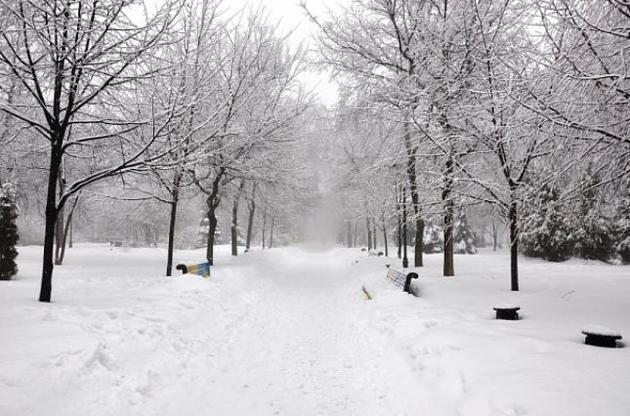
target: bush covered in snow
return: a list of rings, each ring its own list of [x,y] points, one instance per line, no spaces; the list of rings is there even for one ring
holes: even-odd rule
[[[613,221],[596,212],[590,212],[583,217],[575,233],[575,253],[578,257],[590,260],[597,260],[606,261],[614,257],[617,243],[615,238],[614,225]]]
[[[582,187],[577,196],[563,201],[558,186],[544,185],[534,198],[529,201],[525,208],[526,218],[522,226],[520,241],[522,250],[525,255],[542,258],[552,261],[564,261],[573,256],[590,260],[610,261],[618,255],[624,263],[630,263],[630,193],[627,186],[616,187],[629,194],[625,197],[613,196],[614,191],[600,186],[600,179],[587,170],[582,181]]]

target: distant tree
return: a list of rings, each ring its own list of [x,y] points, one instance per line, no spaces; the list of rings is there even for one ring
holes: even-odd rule
[[[18,254],[16,247],[19,238],[16,224],[17,214],[17,209],[15,201],[15,190],[12,184],[5,183],[0,190],[0,280],[10,280],[17,272],[17,266],[15,260]]]

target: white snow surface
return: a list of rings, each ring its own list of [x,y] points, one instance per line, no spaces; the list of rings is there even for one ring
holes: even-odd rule
[[[510,303],[497,303],[499,304],[495,304],[493,308],[496,309],[516,309],[520,308],[520,305],[518,305]]]
[[[17,280],[0,283],[0,415],[459,415],[464,416],[627,415],[630,410],[630,348],[606,349],[584,345],[580,330],[587,322],[598,322],[629,334],[630,267],[578,261],[556,264],[521,258],[521,292],[509,292],[509,259],[506,252],[456,256],[456,278],[441,278],[441,256],[429,255],[414,284],[421,297],[408,296],[385,278],[387,263],[397,264],[395,259],[374,257],[355,249],[277,248],[230,257],[227,247],[219,247],[210,279],[194,276],[163,277],[164,249],[112,249],[97,245],[84,245],[70,249],[64,265],[55,269],[52,304],[37,303],[41,247],[22,247]],[[521,306],[520,321],[494,320],[493,304],[506,301]],[[203,251],[179,251],[175,259],[203,259]],[[367,301],[361,289],[364,284],[375,299]]]
[[[618,337],[622,336],[621,332],[610,328],[605,326],[594,324],[590,324],[583,327],[581,332],[585,334],[601,335],[603,336]]]

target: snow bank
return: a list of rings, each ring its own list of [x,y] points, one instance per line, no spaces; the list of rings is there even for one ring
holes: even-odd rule
[[[69,415],[91,414],[140,414],[147,410],[147,404],[196,364],[209,346],[215,344],[264,292],[263,288],[247,278],[247,265],[231,268],[227,257],[223,265],[215,268],[211,279],[181,274],[168,278],[163,276],[165,250],[151,249],[113,249],[93,245],[70,249],[65,265],[56,268],[53,283],[53,303],[49,305],[35,302],[38,291],[40,248],[27,246],[20,251],[20,272],[16,280],[3,285],[0,295],[0,340],[0,415],[48,414]],[[201,252],[178,252],[176,258],[203,258]]]

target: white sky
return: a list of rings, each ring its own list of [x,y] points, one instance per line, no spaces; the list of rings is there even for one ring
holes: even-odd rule
[[[272,21],[279,21],[281,30],[288,32],[292,31],[291,42],[296,45],[302,42],[312,42],[312,37],[317,28],[308,19],[299,5],[301,0],[224,0],[224,5],[236,10],[245,7],[255,7],[263,6],[269,14]],[[330,78],[328,73],[310,71],[302,76],[302,81],[309,90],[313,90],[323,104],[330,107],[336,103],[338,96],[338,87]],[[349,0],[303,0],[311,12],[318,16],[324,14],[329,8],[333,10]]]
[[[235,12],[251,7],[255,9],[263,7],[268,14],[271,22],[278,22],[280,30],[285,33],[291,32],[290,40],[291,44],[296,46],[300,44],[314,44],[313,36],[316,32],[317,28],[308,18],[300,7],[300,2],[303,1],[315,16],[324,16],[330,10],[338,9],[342,5],[347,4],[352,0],[223,0],[222,7]],[[312,70],[303,74],[300,80],[308,91],[312,91],[325,106],[331,107],[336,104],[338,97],[338,88],[336,83],[330,79],[329,73]],[[144,0],[151,4],[160,5],[170,0]]]

